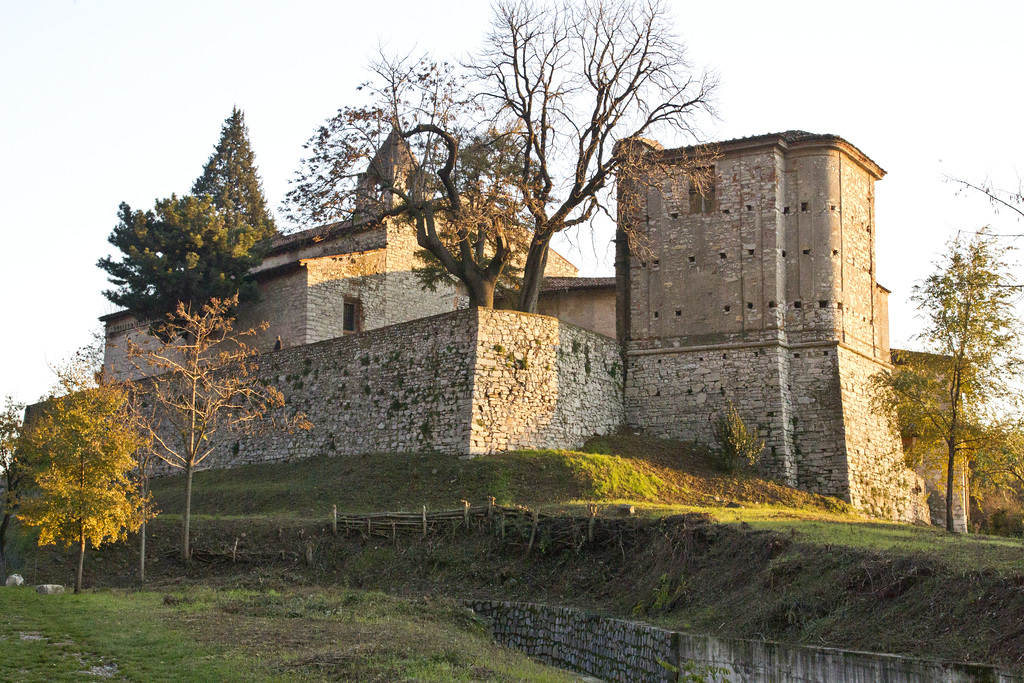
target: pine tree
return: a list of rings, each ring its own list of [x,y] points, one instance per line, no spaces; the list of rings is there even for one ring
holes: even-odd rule
[[[232,223],[228,214],[215,208],[212,197],[173,196],[159,201],[151,212],[133,211],[128,204],[122,202],[119,212],[120,222],[107,240],[124,255],[118,262],[109,257],[100,259],[98,266],[109,274],[109,281],[117,287],[103,292],[108,300],[127,309],[140,319],[160,319],[176,310],[179,302],[196,309],[215,298],[229,298],[237,294],[240,301],[258,300],[258,288],[247,272],[261,261],[255,251],[258,234],[243,223]]]
[[[215,298],[228,299],[236,294],[241,302],[258,300],[258,288],[248,274],[250,269],[259,264],[263,251],[275,233],[274,220],[268,212],[242,112],[236,107],[224,123],[220,140],[193,188],[194,196],[175,197],[158,201],[153,211],[134,211],[124,202],[119,209],[120,222],[107,240],[121,251],[120,261],[107,256],[98,262],[116,288],[103,292],[109,301],[127,309],[141,319],[159,319],[174,312],[180,301],[195,310]]]
[[[235,106],[231,115],[224,121],[220,139],[202,174],[193,184],[192,193],[198,196],[209,195],[216,207],[230,215],[229,222],[245,223],[255,232],[260,240],[268,239],[274,235],[274,221],[267,208],[266,202],[249,139],[248,129],[244,121],[244,113]]]

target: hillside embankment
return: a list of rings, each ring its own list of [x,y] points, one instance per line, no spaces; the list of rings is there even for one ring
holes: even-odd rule
[[[932,529],[901,526],[861,518],[841,503],[752,478],[714,475],[695,453],[656,451],[642,442],[600,442],[593,449],[606,453],[525,452],[465,462],[428,455],[314,461],[207,473],[197,476],[193,526],[194,564],[187,570],[177,558],[180,494],[173,478],[154,483],[162,515],[149,525],[148,586],[154,590],[181,591],[195,587],[268,589],[297,586],[367,588],[403,595],[433,594],[559,604],[725,637],[772,640],[961,661],[989,662],[1017,669],[1024,667],[1024,546],[1014,540],[953,537]],[[540,511],[535,524],[531,513],[452,522],[417,531],[367,535],[363,529],[332,534],[329,509],[360,511],[458,508],[460,499],[481,503],[490,493],[503,505],[527,504]],[[92,552],[86,563],[85,584],[99,587],[134,586],[138,554],[132,541]],[[70,556],[48,549],[30,553],[23,569],[31,582],[68,582]],[[638,515],[618,518],[623,500],[635,505]],[[598,511],[591,528],[589,518],[591,505]]]

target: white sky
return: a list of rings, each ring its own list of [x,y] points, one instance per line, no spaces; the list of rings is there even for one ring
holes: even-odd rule
[[[31,403],[53,382],[49,368],[88,342],[99,316],[114,309],[100,294],[107,282],[95,262],[112,251],[107,241],[121,200],[143,210],[172,192],[187,193],[218,140],[221,124],[236,103],[245,113],[269,203],[277,208],[314,128],[352,98],[368,57],[381,41],[400,51],[416,46],[441,57],[465,55],[479,43],[491,13],[484,1],[300,2],[129,2],[0,0],[0,289],[5,307],[0,345],[0,393]],[[719,71],[718,120],[706,122],[707,139],[724,139],[794,129],[837,134],[854,143],[890,173],[877,187],[878,280],[890,290],[892,345],[906,344],[918,325],[906,300],[912,285],[927,275],[950,234],[991,224],[1003,232],[1024,232],[1007,211],[996,216],[981,198],[957,196],[943,173],[1015,187],[1024,169],[1021,80],[1024,3],[1019,0],[959,2],[792,2],[688,2],[673,0],[678,24],[694,62]],[[581,253],[556,244],[589,275],[612,273],[606,233]]]

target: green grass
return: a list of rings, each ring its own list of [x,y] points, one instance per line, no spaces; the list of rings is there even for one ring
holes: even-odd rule
[[[276,680],[265,674],[251,660],[210,645],[196,642],[182,630],[169,625],[163,617],[159,596],[142,593],[101,592],[47,596],[38,595],[33,588],[0,588],[0,681],[76,681],[101,679],[84,673],[95,667],[116,665],[118,675],[133,681],[183,681]]]
[[[30,588],[0,590],[0,681],[66,681],[99,680],[92,667],[107,667],[121,680],[144,681],[387,681],[412,680],[428,682],[465,681],[568,683],[578,677],[534,663],[526,657],[492,644],[484,627],[455,602],[439,599],[401,599],[378,593],[347,590],[219,591],[201,588],[162,597],[153,593],[87,592],[81,595],[39,596]]]

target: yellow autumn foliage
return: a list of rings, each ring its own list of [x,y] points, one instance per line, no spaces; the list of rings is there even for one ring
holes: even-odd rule
[[[26,430],[26,449],[29,461],[34,464],[34,478],[39,490],[25,498],[19,517],[26,524],[40,528],[39,545],[82,543],[86,540],[96,548],[103,543],[123,540],[127,532],[136,530],[142,522],[142,506],[144,502],[129,476],[135,464],[134,453],[145,444],[129,413],[127,392],[119,384],[85,386],[78,376],[62,376],[58,391],[46,401],[42,416]]]

